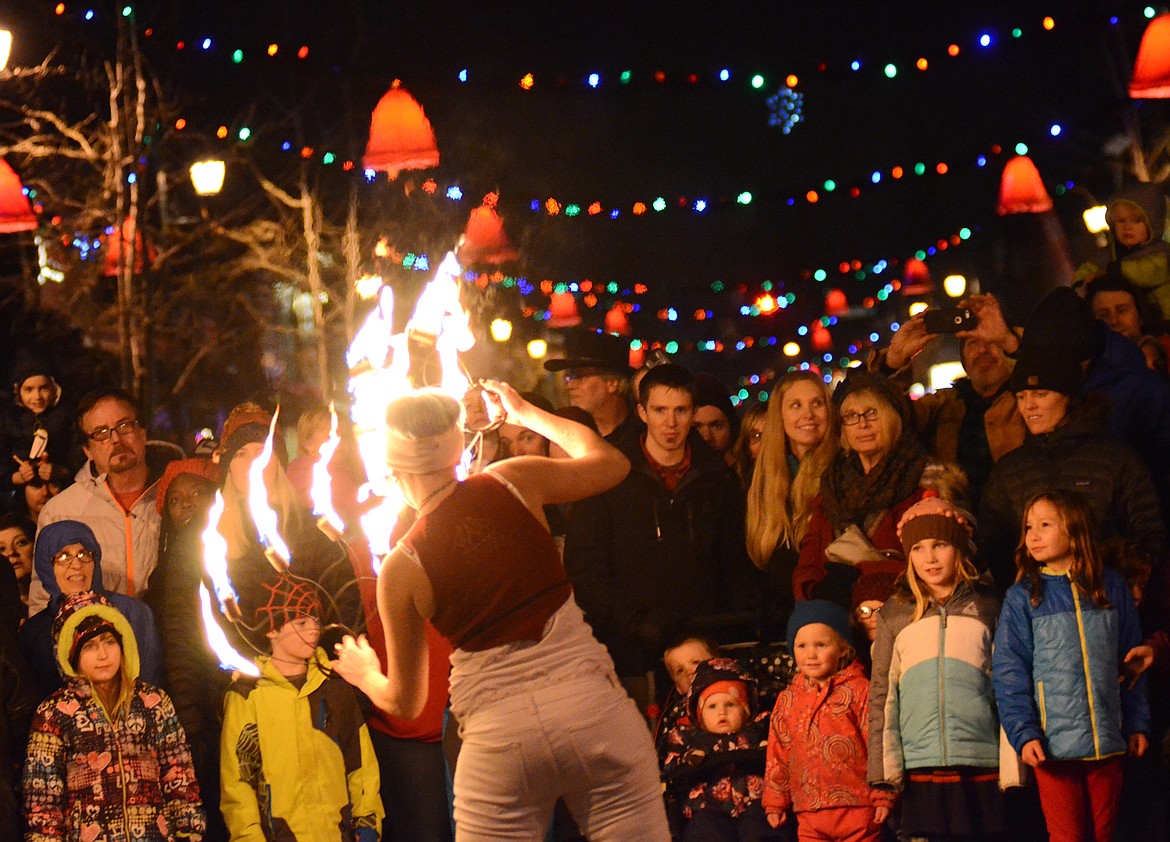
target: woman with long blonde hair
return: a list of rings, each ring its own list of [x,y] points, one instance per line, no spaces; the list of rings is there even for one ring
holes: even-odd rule
[[[791,582],[801,543],[808,524],[811,503],[818,493],[822,475],[832,462],[838,446],[838,423],[829,388],[818,375],[810,371],[795,371],[780,379],[767,405],[760,449],[747,494],[746,525],[746,542],[749,555],[758,568],[769,573],[772,606],[779,612],[779,627],[783,628],[793,603]]]

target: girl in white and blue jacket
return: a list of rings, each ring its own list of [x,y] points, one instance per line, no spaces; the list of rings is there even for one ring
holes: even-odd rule
[[[1091,511],[1077,492],[1055,491],[1036,495],[1026,506],[1021,543],[1016,552],[1017,580],[1006,595],[995,640],[993,676],[1001,720],[1011,745],[1035,772],[1044,816],[1052,842],[1084,839],[1082,829],[1090,819],[1098,841],[1111,839],[1122,782],[1122,759],[1126,753],[1140,757],[1148,746],[1149,712],[1143,679],[1132,686],[1119,684],[1120,668],[1126,653],[1142,639],[1133,599],[1122,575],[1103,567],[1093,537]]]
[[[980,580],[972,561],[970,516],[937,497],[929,497],[909,508],[898,523],[898,536],[908,558],[904,577],[878,613],[870,698],[868,781],[873,788],[901,795],[900,830],[915,838],[981,838],[1004,831],[1003,801],[999,789],[999,724],[991,681],[992,643],[1000,604],[993,586]]]

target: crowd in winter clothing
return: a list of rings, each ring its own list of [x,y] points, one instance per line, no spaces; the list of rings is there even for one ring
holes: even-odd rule
[[[493,818],[474,797],[520,774],[537,806],[523,818],[562,839],[606,838],[606,821],[571,784],[561,753],[576,753],[580,768],[656,791],[642,772],[657,759],[670,835],[677,840],[875,839],[1170,839],[1170,543],[1170,389],[1165,358],[1170,289],[1163,198],[1142,187],[1110,202],[1111,248],[1013,327],[990,294],[967,298],[976,326],[957,337],[964,378],[911,400],[919,354],[937,340],[921,314],[904,321],[889,344],[832,384],[812,370],[782,375],[761,404],[738,408],[716,379],[662,359],[631,372],[626,342],[610,334],[570,333],[562,354],[546,363],[568,405],[553,413],[593,429],[628,470],[599,494],[532,505],[507,480],[507,460],[567,458],[557,443],[507,419],[466,438],[478,451],[472,478],[435,488],[443,508],[403,514],[393,535],[436,601],[420,633],[422,704],[394,712],[332,660],[344,634],[365,633],[383,670],[401,658],[374,590],[378,566],[365,549],[319,526],[307,493],[330,422],[325,411],[306,412],[289,466],[280,428],[267,464],[272,414],[256,402],[234,408],[216,439],[189,454],[152,441],[132,397],[110,388],[68,401],[50,364],[25,354],[13,365],[14,404],[0,421],[0,448],[13,467],[0,477],[7,514],[0,519],[0,693],[0,840],[446,840],[490,837]],[[349,432],[327,467],[348,539],[360,530],[362,470]],[[598,704],[546,758],[540,729],[572,721],[582,692]],[[288,550],[272,547],[248,502],[259,481]],[[204,565],[210,538],[235,591],[226,601]],[[244,655],[233,676],[205,632]],[[663,838],[655,795],[646,838]],[[506,752],[493,742],[500,733],[519,734]],[[468,415],[483,409],[475,389],[465,399]],[[631,698],[646,723],[624,717]],[[611,813],[629,828],[629,804]],[[536,393],[522,405],[553,407]]]

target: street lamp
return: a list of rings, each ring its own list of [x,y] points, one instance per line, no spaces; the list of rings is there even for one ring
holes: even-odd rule
[[[964,275],[957,274],[953,274],[945,277],[943,283],[943,287],[946,294],[952,298],[961,298],[967,289],[967,281]]]
[[[1100,234],[1108,230],[1109,226],[1106,216],[1108,208],[1104,205],[1096,205],[1085,210],[1082,214],[1085,226],[1090,233],[1095,234]]]
[[[0,30],[0,72],[5,69],[10,56],[13,38],[12,33],[8,30]]]
[[[216,196],[221,190],[224,182],[226,166],[222,160],[204,160],[192,164],[190,168],[190,176],[196,193],[201,196]]]

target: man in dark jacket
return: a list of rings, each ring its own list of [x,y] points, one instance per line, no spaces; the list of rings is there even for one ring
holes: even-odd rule
[[[638,413],[648,427],[640,439],[622,449],[633,465],[629,475],[614,489],[574,505],[566,541],[565,564],[579,601],[599,639],[609,648],[619,675],[643,710],[653,700],[652,681],[646,677],[656,669],[666,641],[685,631],[727,637],[727,612],[749,608],[741,594],[750,573],[744,549],[742,503],[734,474],[690,429],[694,410],[692,374],[676,364],[652,368],[640,385]]]

